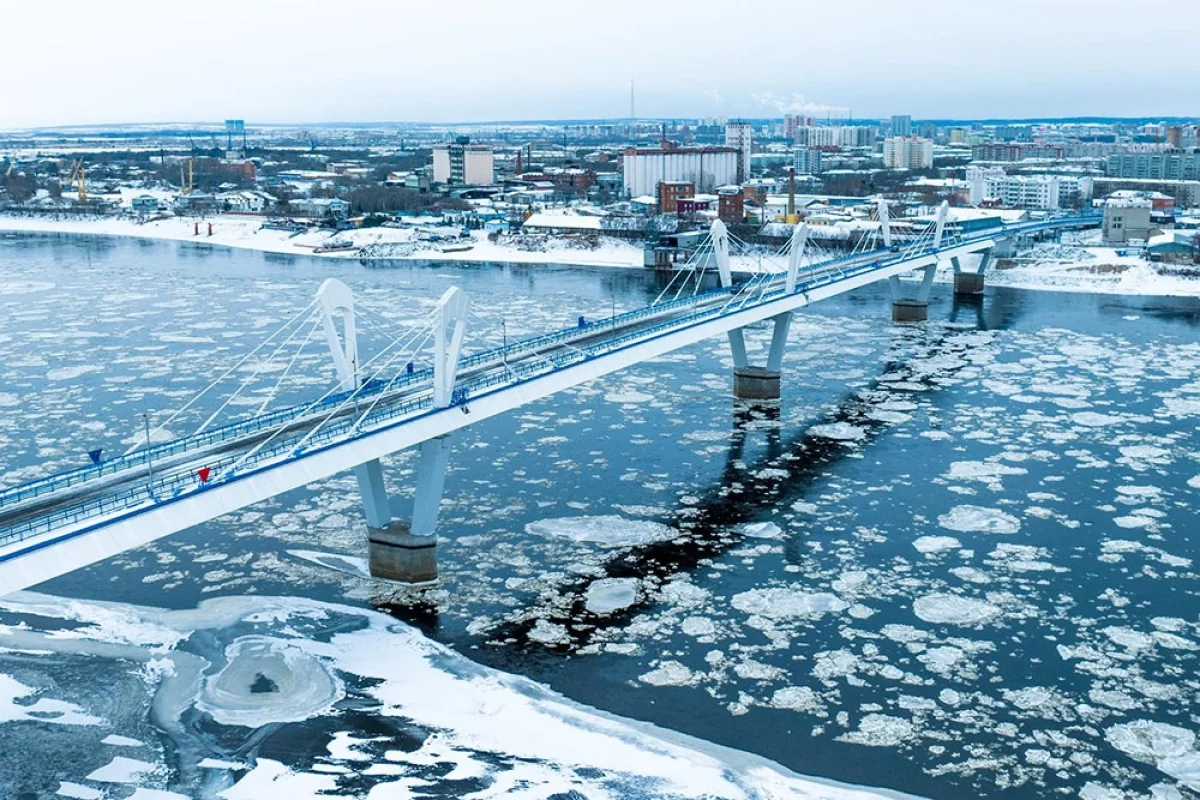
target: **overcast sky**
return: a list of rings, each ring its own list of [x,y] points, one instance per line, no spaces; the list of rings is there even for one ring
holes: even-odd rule
[[[835,1],[653,0],[435,0],[237,0],[178,3],[171,0],[5,3],[0,12],[0,129],[73,124],[247,119],[248,123],[339,121],[461,121],[627,117],[630,78],[636,81],[636,113],[641,117],[776,116],[790,110],[825,115],[827,109],[850,109],[857,119],[905,113],[921,118],[1200,115],[1199,3],[1141,4],[1120,0],[880,0]]]

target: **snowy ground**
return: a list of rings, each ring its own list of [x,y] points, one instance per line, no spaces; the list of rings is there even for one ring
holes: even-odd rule
[[[1034,289],[1130,295],[1200,296],[1200,279],[1160,273],[1157,267],[1139,254],[1138,248],[1118,248],[1100,245],[1100,231],[1090,231],[1066,237],[1063,243],[1042,243],[1000,268],[989,269],[986,280],[991,285]],[[940,279],[950,281],[952,274],[948,267],[940,271]],[[966,268],[973,268],[978,259],[972,256]]]
[[[129,218],[25,217],[0,215],[0,232],[60,233],[123,236],[182,241],[298,255],[315,255],[331,258],[403,259],[437,261],[538,264],[564,264],[601,267],[642,268],[644,251],[637,245],[623,240],[603,239],[593,248],[566,237],[558,240],[530,237],[519,247],[512,241],[491,243],[483,232],[475,232],[469,250],[442,251],[443,244],[417,241],[415,229],[374,228],[334,233],[325,229],[294,235],[286,231],[261,230],[262,218],[220,214],[199,222],[200,236],[193,218],[173,218],[139,225]],[[990,285],[1034,289],[1135,295],[1200,296],[1200,279],[1160,274],[1155,266],[1133,251],[1121,256],[1116,248],[1099,246],[1099,231],[1091,231],[1063,244],[1041,244],[1000,268],[990,268],[986,279]],[[748,274],[785,269],[783,260],[734,255],[734,270]],[[315,248],[335,242],[352,244],[357,249],[330,253],[314,253]],[[953,280],[948,263],[938,272],[940,282]],[[974,269],[979,257],[964,258],[965,268]],[[214,232],[207,235],[210,221]],[[458,229],[444,229],[450,235]]]
[[[219,215],[199,220],[192,218],[173,218],[140,224],[129,218],[30,217],[0,215],[0,232],[56,233],[122,236],[181,241],[299,255],[315,255],[331,258],[353,258],[433,260],[500,263],[561,264],[642,269],[644,257],[641,246],[622,240],[602,238],[597,246],[589,247],[567,238],[548,242],[540,237],[529,237],[529,246],[518,247],[509,242],[493,243],[481,232],[475,232],[469,250],[442,251],[443,244],[418,241],[414,230],[381,227],[338,232],[315,230],[297,235],[282,230],[261,230],[262,218],[231,215]],[[756,258],[734,257],[734,269],[747,273],[784,269],[783,261],[764,262]],[[354,244],[355,250],[315,254],[314,249],[333,242]],[[444,232],[452,235],[458,228],[447,228]],[[210,222],[214,231],[207,235]]]

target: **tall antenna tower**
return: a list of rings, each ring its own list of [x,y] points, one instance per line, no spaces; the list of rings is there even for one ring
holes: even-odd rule
[[[631,120],[636,119],[635,108],[634,79],[631,76],[630,83],[630,112],[629,116]]]

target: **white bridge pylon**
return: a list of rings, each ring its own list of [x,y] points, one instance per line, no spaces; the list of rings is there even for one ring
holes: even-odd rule
[[[462,347],[469,301],[467,294],[457,287],[450,287],[438,301],[434,324],[434,405],[438,408],[445,408],[451,404]],[[447,327],[453,329],[447,338]]]
[[[436,523],[442,497],[450,447],[450,433],[419,442],[413,505],[407,520],[394,518],[386,486],[383,467],[378,458],[366,461],[353,469],[362,499],[367,526],[370,555],[369,565],[372,575],[412,583],[431,581],[436,578]],[[452,404],[465,331],[469,300],[468,294],[457,287],[451,287],[438,299],[433,316],[433,407],[443,410]],[[325,332],[341,388],[345,391],[358,390],[364,381],[359,371],[353,291],[338,279],[327,279],[318,290],[317,297],[322,313]]]
[[[322,315],[324,331],[335,366],[337,376],[343,390],[348,391],[358,388],[358,368],[357,337],[353,291],[340,280],[329,278],[322,283],[316,294]],[[343,332],[339,335],[337,324],[340,319]]]

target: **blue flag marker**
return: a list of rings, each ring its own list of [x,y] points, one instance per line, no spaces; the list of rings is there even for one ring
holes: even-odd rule
[[[102,449],[96,449],[88,451],[88,455],[94,465],[98,465],[101,461]]]

